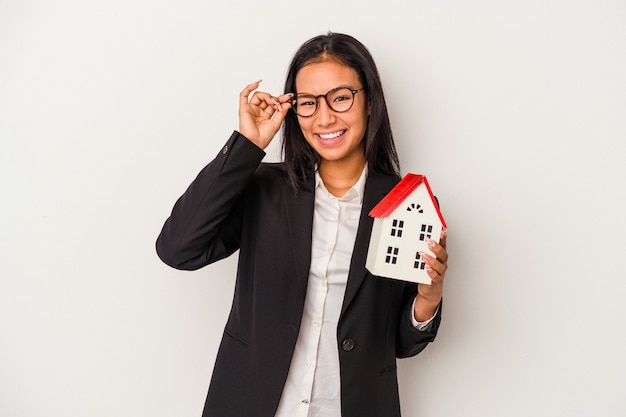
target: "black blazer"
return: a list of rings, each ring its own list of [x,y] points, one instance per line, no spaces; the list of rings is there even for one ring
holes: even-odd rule
[[[264,152],[235,131],[218,156],[206,166],[176,203],[157,240],[157,253],[166,264],[179,269],[194,270],[240,251],[234,298],[217,357],[202,417],[273,417],[279,402],[298,335],[306,291],[310,262],[314,197],[313,184],[296,194],[290,185],[282,165],[261,163]],[[434,339],[441,319],[440,308],[430,331],[418,331],[411,324],[411,307],[418,288],[414,284],[372,276],[364,267],[373,220],[367,215],[372,208],[400,179],[370,169],[365,188],[363,206],[337,332],[337,345],[340,363],[342,417],[386,416],[400,416],[395,358],[415,355]]]

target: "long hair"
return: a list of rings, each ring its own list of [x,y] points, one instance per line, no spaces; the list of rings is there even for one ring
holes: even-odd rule
[[[328,34],[317,36],[304,43],[296,52],[290,64],[285,84],[285,93],[296,92],[295,80],[297,74],[302,67],[312,63],[334,61],[354,69],[358,75],[370,104],[370,113],[364,138],[362,144],[368,167],[388,174],[400,174],[399,160],[393,138],[381,81],[376,65],[368,49],[359,41],[349,35],[329,32]],[[308,143],[304,137],[294,111],[290,110],[284,120],[282,148],[283,157],[290,182],[296,190],[301,188],[314,173],[315,168],[319,166],[320,157]]]

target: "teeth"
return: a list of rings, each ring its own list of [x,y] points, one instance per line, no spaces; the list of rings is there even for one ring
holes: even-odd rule
[[[329,134],[319,134],[320,138],[327,140],[329,139],[333,139],[340,136],[344,133],[344,131],[340,131],[338,132],[337,132]]]

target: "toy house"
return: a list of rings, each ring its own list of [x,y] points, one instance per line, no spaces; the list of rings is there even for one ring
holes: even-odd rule
[[[420,283],[430,284],[431,280],[425,271],[426,265],[421,258],[420,251],[433,255],[426,242],[427,237],[437,242],[440,238],[440,233],[446,225],[440,211],[436,200],[425,176],[409,173],[368,213],[374,220],[366,263],[366,268],[373,274],[378,276]]]

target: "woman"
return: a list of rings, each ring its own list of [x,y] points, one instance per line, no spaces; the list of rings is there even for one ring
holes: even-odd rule
[[[246,86],[240,95],[239,126],[216,158],[205,167],[176,204],[157,241],[157,252],[163,261],[174,268],[194,270],[240,251],[233,304],[220,346],[202,417],[400,416],[395,358],[417,355],[435,337],[440,321],[443,280],[447,265],[445,231],[439,243],[429,242],[436,257],[425,257],[432,286],[373,277],[364,267],[372,222],[367,213],[399,180],[399,165],[378,72],[370,54],[360,42],[347,35],[331,33],[308,40],[294,55],[286,81],[285,94],[276,96],[258,90],[259,81]],[[266,148],[284,121],[283,142],[284,163],[261,163]]]

